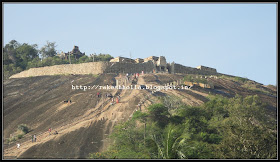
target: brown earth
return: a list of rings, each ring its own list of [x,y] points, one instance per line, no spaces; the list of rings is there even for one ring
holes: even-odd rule
[[[153,92],[153,90],[137,89],[127,89],[123,90],[111,89],[101,89],[95,87],[86,90],[76,89],[72,89],[72,85],[85,85],[89,86],[98,85],[115,85],[115,74],[103,74],[98,76],[88,75],[78,75],[44,76],[15,79],[11,79],[4,82],[4,107],[3,112],[4,140],[8,139],[16,131],[19,124],[25,124],[32,130],[21,139],[9,144],[4,144],[4,158],[33,159],[68,159],[87,158],[89,153],[104,151],[112,142],[108,137],[112,132],[114,126],[119,123],[129,120],[132,116],[133,112],[137,110],[137,106],[139,102],[143,103],[141,107],[144,111],[148,105],[159,102],[157,96],[166,96],[170,95],[182,98],[182,102],[189,105],[199,105],[208,101],[207,95],[212,94],[219,94],[228,97],[232,97],[239,94],[244,96],[258,94],[264,102],[268,103],[268,114],[275,117],[276,111],[276,96],[264,94],[265,93],[251,91],[245,88],[241,87],[240,83],[229,80],[208,78],[208,81],[215,85],[215,89],[205,89],[198,87],[194,87],[189,90],[161,90],[157,92]],[[139,77],[137,85],[153,85],[157,86],[183,79],[185,75],[179,74],[146,74]],[[115,97],[117,93],[121,96],[120,103],[111,104],[111,99],[104,96],[107,91]],[[57,135],[47,133],[51,126],[52,132],[59,131]],[[35,133],[37,137],[37,141],[32,143],[31,138]],[[97,98],[97,92],[101,93],[102,97]],[[19,149],[15,148],[17,143],[21,144]],[[63,102],[71,99],[71,104]]]

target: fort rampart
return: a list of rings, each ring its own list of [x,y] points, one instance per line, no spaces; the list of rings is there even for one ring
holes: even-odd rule
[[[103,72],[108,66],[108,62],[88,62],[90,63],[72,64],[66,64],[50,66],[35,68],[31,68],[28,70],[26,70],[11,76],[10,78],[18,78],[35,76],[54,75],[76,74],[98,74],[103,73]]]
[[[52,75],[56,75],[79,74],[90,74],[113,73],[140,73],[143,71],[146,73],[151,73],[156,70],[156,65],[151,61],[147,61],[149,62],[137,63],[133,63],[111,62],[93,62],[77,64],[68,64],[49,66],[36,68],[32,68],[28,70],[23,71],[17,74],[12,75],[10,78],[19,78],[37,76]],[[169,73],[178,73],[189,74],[210,75],[215,75],[220,74],[216,72],[206,71],[200,69],[189,67],[174,63],[170,63],[172,64],[168,64],[167,68],[169,69]]]
[[[104,73],[141,73],[143,70],[146,74],[147,73],[153,72],[153,69],[155,69],[155,66],[153,62],[149,61],[150,62],[136,63],[120,63],[116,62],[114,63],[110,63],[110,66],[107,67],[105,71],[104,69]]]
[[[207,75],[217,75],[217,72],[209,71],[202,70],[195,68],[184,66],[180,64],[173,63],[169,66],[171,66],[170,69],[171,69],[171,73],[176,73],[191,74]]]

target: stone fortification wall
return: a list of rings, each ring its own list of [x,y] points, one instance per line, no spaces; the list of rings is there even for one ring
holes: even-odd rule
[[[110,64],[104,72],[105,73],[142,73],[140,72],[144,71],[144,73],[148,73],[153,72],[153,69],[155,69],[155,65],[150,61],[147,62],[134,64],[132,63],[118,63],[120,62],[110,63]]]
[[[196,68],[204,71],[207,71],[216,72],[216,69],[214,68],[212,68],[200,65],[201,66],[199,66]]]
[[[188,67],[186,66],[182,66],[184,65],[174,63],[174,64],[171,65],[171,73],[176,73],[191,74],[207,75],[216,75],[217,73],[218,72],[206,71],[195,68]]]
[[[110,62],[95,62],[76,64],[67,64],[50,66],[37,68],[32,68],[28,70],[23,71],[17,74],[11,76],[10,78],[18,78],[34,76],[54,75],[77,74],[90,74],[113,73],[140,73],[144,70],[144,73],[152,73],[154,69],[155,71],[156,69],[156,65],[152,62],[154,61],[147,61],[149,62],[137,63],[132,63]],[[219,75],[219,73],[215,72],[201,70],[196,68],[189,67],[174,63],[170,64],[168,64],[167,68],[169,69],[169,73],[195,74],[204,75]]]
[[[10,78],[18,78],[34,76],[54,75],[71,74],[100,74],[104,72],[108,65],[108,62],[89,62],[91,63],[72,64],[68,64],[49,66],[36,68],[32,68],[28,70],[26,70],[11,76]]]

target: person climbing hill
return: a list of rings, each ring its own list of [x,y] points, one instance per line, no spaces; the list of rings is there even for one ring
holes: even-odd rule
[[[49,129],[48,132],[49,130],[49,135],[51,135],[51,128],[49,128]]]

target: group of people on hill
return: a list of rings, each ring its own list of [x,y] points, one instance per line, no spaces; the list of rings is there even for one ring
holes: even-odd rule
[[[49,133],[50,136],[51,134],[52,129],[50,127],[48,131]],[[55,135],[59,133],[57,132],[56,130],[53,134]]]
[[[119,94],[115,96],[117,97],[115,97],[110,93],[105,93],[105,97],[107,98],[111,98],[111,104],[112,106],[115,102],[118,103],[120,102],[120,98],[121,98]],[[103,97],[101,96],[103,95],[99,92],[97,92],[97,98]]]
[[[31,141],[32,143],[37,141],[37,139],[36,134],[32,135],[31,136]],[[17,143],[16,147],[17,145],[17,149],[19,149],[21,145],[19,144],[21,143]],[[51,130],[53,129],[50,128],[48,130],[50,136],[51,134]],[[55,130],[54,134],[58,134],[57,130],[56,132]]]
[[[73,102],[70,100],[65,100],[64,103],[72,104],[71,103]]]
[[[120,95],[118,95],[114,98],[113,96],[111,100],[111,104],[112,106],[115,102],[118,103],[120,102]]]
[[[105,97],[108,98],[112,98],[114,96],[110,93],[105,93]],[[97,96],[98,98],[102,97],[102,94],[99,92],[97,92]]]
[[[130,81],[128,80],[132,81],[136,79],[138,79],[138,78],[140,74],[138,73],[129,74],[127,73],[125,77],[126,77],[127,81]]]
[[[37,141],[35,140],[37,139],[36,136],[36,134],[32,135],[31,134],[31,139],[32,143]],[[19,149],[21,145],[19,144],[21,143],[17,143],[16,145],[17,149]]]

